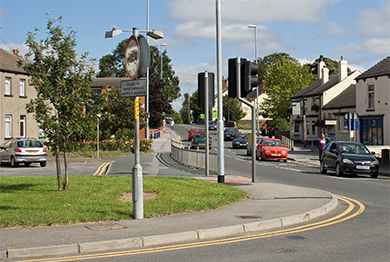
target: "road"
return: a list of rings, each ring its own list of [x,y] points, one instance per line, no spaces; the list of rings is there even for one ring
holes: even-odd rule
[[[266,182],[279,183],[321,189],[345,197],[340,203],[337,209],[324,217],[312,222],[305,229],[299,226],[288,228],[284,232],[276,231],[213,241],[189,243],[169,246],[100,254],[94,254],[56,260],[52,259],[47,261],[209,261],[390,261],[390,179],[382,177],[375,179],[363,176],[349,177],[337,177],[332,174],[324,175],[319,172],[319,168],[294,162],[256,161],[256,183]],[[247,156],[245,149],[232,149],[231,142],[225,142],[225,169],[226,173],[238,174],[251,179],[251,157]],[[186,140],[187,131],[189,127],[185,125],[175,125],[175,132]],[[335,218],[344,212],[348,213],[344,218],[336,220]],[[215,138],[216,132],[211,132],[213,139],[213,147],[217,144]]]

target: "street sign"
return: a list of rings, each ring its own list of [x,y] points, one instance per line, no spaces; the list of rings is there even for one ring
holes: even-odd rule
[[[133,80],[137,78],[139,68],[140,64],[140,51],[138,42],[137,38],[133,35],[129,38],[125,51],[125,70],[130,79]]]
[[[137,80],[131,80],[121,81],[121,97],[127,97],[146,96],[147,94],[147,86],[146,79],[139,79]]]

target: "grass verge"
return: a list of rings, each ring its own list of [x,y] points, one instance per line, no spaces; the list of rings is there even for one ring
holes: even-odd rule
[[[70,188],[66,191],[56,191],[57,185],[56,177],[0,177],[0,227],[4,228],[21,226],[21,227],[44,226],[103,221],[116,221],[124,219],[132,219],[133,211],[133,202],[122,202],[118,199],[123,193],[131,192],[131,175],[124,176],[107,176],[103,177],[81,176],[70,176]],[[204,210],[214,209],[244,199],[248,194],[236,188],[222,184],[208,182],[196,179],[176,177],[144,177],[143,184],[144,192],[154,193],[157,197],[152,201],[144,201],[144,218],[180,213],[189,213]]]

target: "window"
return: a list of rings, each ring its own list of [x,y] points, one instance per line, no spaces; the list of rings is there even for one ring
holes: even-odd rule
[[[369,84],[368,87],[368,108],[366,109],[374,110],[375,108],[375,95],[374,84]]]
[[[20,94],[18,95],[23,96],[25,96],[25,81],[26,83],[25,79],[20,79]]]
[[[317,137],[316,129],[315,125],[315,121],[313,119],[311,122],[311,136],[313,137]]]
[[[11,138],[12,136],[12,116],[10,115],[6,115],[5,118],[5,138]]]
[[[300,123],[294,122],[294,134],[300,134]]]
[[[11,95],[11,78],[7,77],[5,77],[5,95]]]
[[[20,130],[20,137],[25,137],[25,126],[26,128],[25,123],[26,117],[25,115],[21,115],[20,118],[20,124],[19,122]]]

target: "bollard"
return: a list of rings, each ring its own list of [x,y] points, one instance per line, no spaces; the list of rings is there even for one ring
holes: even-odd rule
[[[154,131],[150,131],[150,139],[153,139],[153,134],[152,136],[153,132]]]
[[[158,130],[158,138],[160,138],[160,130]]]

